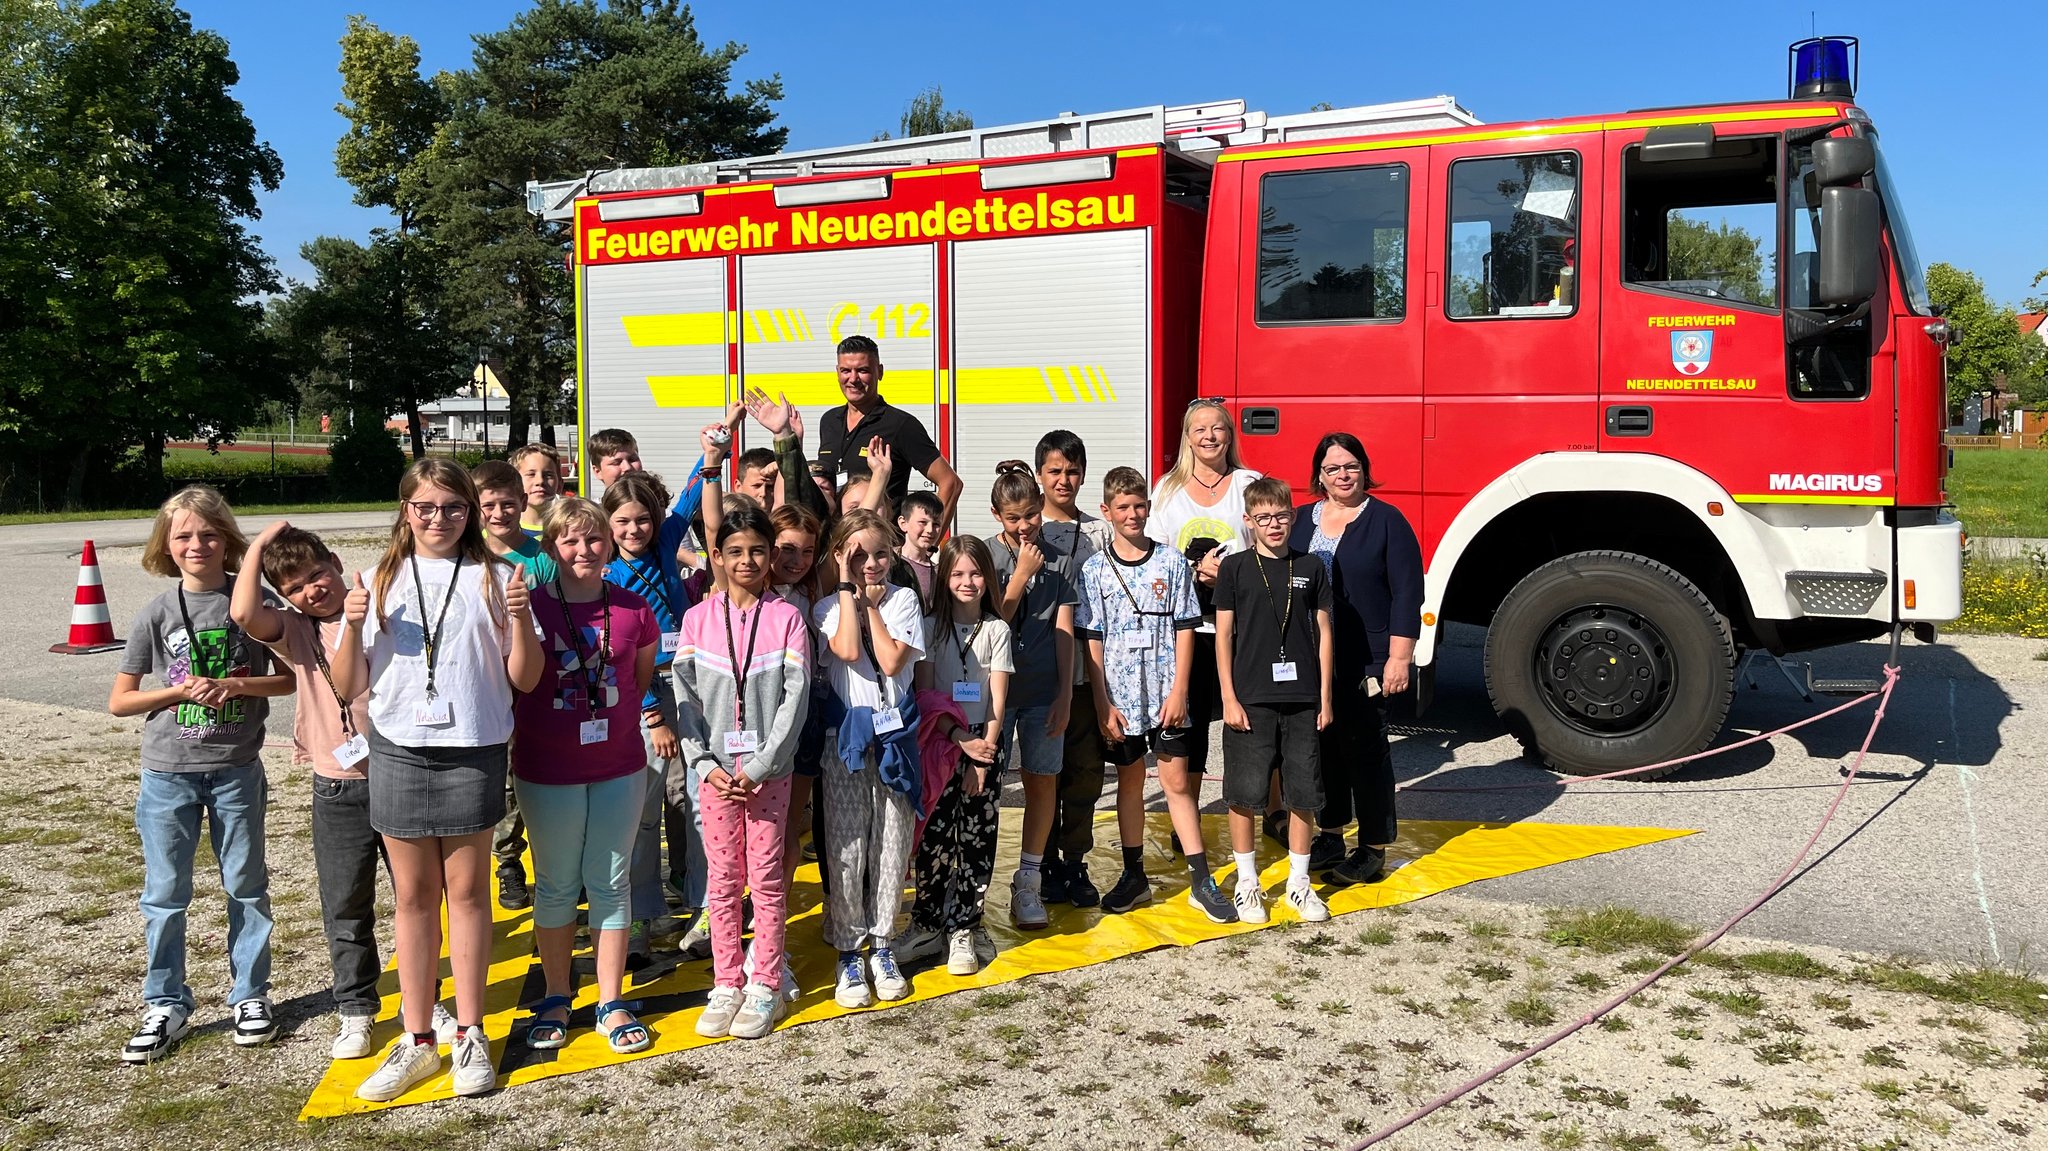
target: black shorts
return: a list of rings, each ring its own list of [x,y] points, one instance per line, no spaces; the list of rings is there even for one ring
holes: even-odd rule
[[[1316,725],[1318,704],[1244,705],[1250,729],[1242,732],[1226,725],[1223,732],[1224,776],[1223,797],[1232,808],[1262,811],[1267,807],[1272,773],[1280,772],[1282,802],[1291,811],[1318,812],[1325,803],[1320,760],[1320,740]]]
[[[1120,741],[1106,744],[1108,761],[1120,767],[1142,761],[1148,748],[1157,756],[1185,759],[1192,731],[1187,727],[1171,728],[1154,727],[1146,731],[1128,734]]]

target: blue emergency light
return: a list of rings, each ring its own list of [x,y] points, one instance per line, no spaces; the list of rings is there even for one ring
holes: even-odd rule
[[[1860,45],[1855,37],[1814,37],[1790,45],[1790,68],[1789,87],[1791,99],[1828,99],[1853,100],[1860,71]]]

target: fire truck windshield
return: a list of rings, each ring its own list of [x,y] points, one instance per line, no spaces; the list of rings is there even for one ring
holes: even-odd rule
[[[1897,257],[1902,281],[1909,302],[1915,313],[1932,316],[1933,312],[1924,269],[1911,236],[1904,207],[1896,183],[1889,172],[1883,149],[1880,145],[1876,150],[1876,175],[1879,193]]]

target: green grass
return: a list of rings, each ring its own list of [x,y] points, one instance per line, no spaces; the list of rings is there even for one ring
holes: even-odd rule
[[[2030,974],[2007,967],[1982,965],[1957,969],[1941,975],[1932,975],[1902,963],[1886,962],[1857,968],[1851,976],[1855,981],[1890,990],[1917,993],[1939,1000],[1999,1010],[2027,1021],[2048,1020],[2048,984]]]
[[[393,501],[360,502],[240,505],[235,509],[238,517],[246,521],[259,517],[275,517],[332,512],[378,511],[396,507]],[[143,518],[155,515],[156,507],[127,509],[103,509],[71,512],[17,513],[0,514],[0,526],[71,522],[88,522]]]
[[[1610,906],[1596,909],[1569,909],[1550,912],[1546,916],[1549,927],[1546,937],[1550,943],[1562,946],[1583,947],[1598,953],[1606,953],[1633,948],[1644,948],[1668,954],[1681,950],[1693,937],[1693,930],[1670,920],[1625,908]]]
[[[1974,537],[2048,538],[2048,451],[1957,450],[1945,485],[1967,532]]]

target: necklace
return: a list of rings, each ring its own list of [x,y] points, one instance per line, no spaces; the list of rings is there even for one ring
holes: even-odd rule
[[[1202,480],[1195,474],[1195,470],[1191,467],[1189,474],[1189,480],[1209,491],[1213,491],[1230,477],[1230,472],[1219,472],[1215,480],[1206,482]]]

